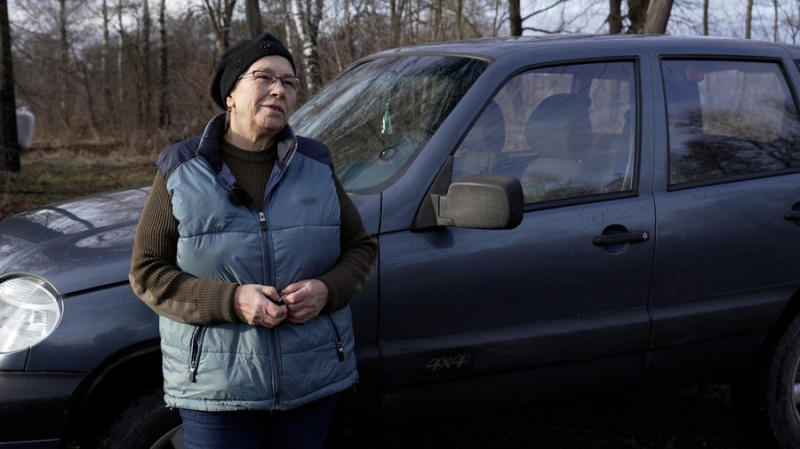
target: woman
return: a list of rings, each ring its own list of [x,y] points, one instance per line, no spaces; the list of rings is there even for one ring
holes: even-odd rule
[[[159,315],[166,405],[181,410],[187,448],[322,447],[338,395],[357,380],[349,302],[369,275],[378,249],[365,230],[357,210],[334,175],[330,153],[321,143],[295,135],[287,122],[296,105],[296,92],[300,85],[291,55],[282,43],[268,33],[256,39],[242,41],[226,52],[217,66],[211,88],[212,98],[225,112],[211,119],[202,136],[169,147],[158,157],[158,171],[136,232],[130,277],[134,292]]]

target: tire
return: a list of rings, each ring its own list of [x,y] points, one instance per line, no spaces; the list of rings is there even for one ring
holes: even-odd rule
[[[761,400],[763,405],[761,411],[772,436],[780,447],[786,449],[800,449],[800,392],[800,373],[798,369],[800,362],[800,315],[796,315],[790,322],[778,339],[767,360]]]
[[[183,449],[183,430],[180,416],[177,410],[165,407],[162,389],[147,390],[134,399],[126,408],[122,410],[117,419],[109,428],[106,434],[98,446],[99,449],[162,449]]]

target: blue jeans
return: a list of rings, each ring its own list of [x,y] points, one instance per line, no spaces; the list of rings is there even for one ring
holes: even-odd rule
[[[186,409],[180,409],[184,427],[184,441],[186,449],[320,449],[324,447],[327,431],[340,395],[336,394],[292,410],[271,412],[267,411],[206,412]]]

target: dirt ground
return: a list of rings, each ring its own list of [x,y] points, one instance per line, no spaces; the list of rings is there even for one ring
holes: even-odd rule
[[[451,422],[399,423],[384,430],[383,449],[497,448],[510,449],[731,449],[762,449],[770,447],[733,407],[730,388],[722,385],[678,388],[582,402],[544,405],[529,410],[487,415],[476,409],[474,418]]]

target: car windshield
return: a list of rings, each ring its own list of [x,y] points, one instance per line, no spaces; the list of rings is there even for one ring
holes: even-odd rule
[[[330,83],[293,115],[292,124],[298,134],[320,140],[329,147],[333,155],[337,176],[348,191],[373,191],[385,188],[407,167],[485,68],[487,62],[468,58],[436,56],[381,57],[367,61],[348,70]]]

